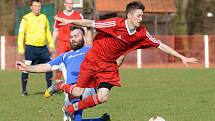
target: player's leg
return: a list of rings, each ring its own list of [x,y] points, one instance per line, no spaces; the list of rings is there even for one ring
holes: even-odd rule
[[[80,98],[75,97],[66,93],[66,95],[67,95],[65,99],[67,99],[64,101],[66,101],[64,106],[66,106],[74,104],[80,101]],[[96,90],[93,88],[89,88],[85,89],[83,94],[84,96],[85,97],[81,96],[84,98],[85,98],[94,94],[96,94]],[[82,114],[83,110],[78,110],[74,112],[74,116],[73,117],[74,121],[82,121]],[[64,115],[64,119],[68,119],[67,120],[71,118],[71,116],[65,115],[68,113],[64,113],[65,117]],[[89,120],[93,121],[92,119]],[[98,119],[100,118],[95,118]],[[102,119],[101,121],[103,121]]]
[[[110,121],[110,115],[108,113],[104,113],[101,117],[95,118],[82,119],[82,121]],[[82,96],[82,99],[84,99],[88,97],[97,93],[97,92],[95,88],[86,88]]]
[[[46,97],[46,98],[51,96],[51,95],[48,90],[49,86],[50,88],[52,84],[52,80],[53,74],[52,72],[46,72],[45,76],[47,84],[47,89],[45,90],[44,97]]]
[[[106,62],[101,61],[103,60],[97,59],[95,57],[95,60],[90,57],[90,51],[89,51],[84,60],[81,66],[80,73],[78,77],[77,86],[75,87],[70,87],[70,90],[68,91],[72,92],[72,95],[77,96],[76,94],[79,94],[79,92],[82,88],[79,87],[97,87],[98,85],[98,94],[93,95],[86,98],[79,102],[72,105],[67,106],[69,107],[64,107],[66,111],[70,112],[68,113],[73,113],[78,110],[93,107],[101,103],[103,103],[107,101],[108,99],[109,93],[113,85],[109,83],[106,83],[110,80],[113,81],[116,86],[119,84],[118,69],[116,62],[112,63]],[[103,82],[106,81],[107,81],[107,82]]]
[[[112,87],[112,85],[108,83],[104,82],[106,83],[101,83],[99,87],[98,94],[93,95],[88,97],[85,99],[83,99],[83,100],[72,105],[70,105],[66,107],[64,107],[65,110],[69,112],[67,113],[73,113],[78,110],[89,108],[93,107],[99,104],[106,102],[108,99],[109,94],[110,90]]]
[[[74,112],[73,120],[76,121],[110,121],[110,115],[107,113],[103,114],[101,117],[97,118],[82,119],[82,116],[83,110],[79,110]],[[73,118],[71,116],[64,112],[64,121],[69,121]],[[73,104],[78,102],[81,100],[78,98],[76,98],[71,101],[73,102],[68,104]]]
[[[96,92],[94,88],[86,88],[84,91],[82,96],[80,97],[83,99],[94,94],[96,94]],[[74,114],[74,121],[82,121],[82,116],[83,110],[77,110],[79,111],[75,111]],[[80,101],[80,98],[74,98],[74,96],[70,95],[68,96],[70,96],[69,99],[72,100],[72,104],[76,103]]]
[[[64,110],[68,113],[66,114],[70,114],[70,115],[74,113],[75,111],[84,109],[93,107],[101,103],[104,103],[97,98],[100,96],[100,98],[102,97],[102,99],[108,99],[107,98],[103,98],[103,97],[98,94],[92,96],[91,96],[90,96],[83,100],[72,105],[70,105],[66,107],[64,107]],[[103,90],[106,91],[108,90]],[[107,93],[109,92],[105,92]],[[109,94],[105,94],[107,95]],[[106,100],[105,101],[103,100],[105,102]]]
[[[76,111],[74,114],[74,116],[68,115],[67,114],[64,110],[63,113],[64,111],[64,121],[71,121],[73,118],[73,121],[82,121],[82,110],[78,110],[80,111]],[[78,98],[70,98],[68,94],[66,92],[65,94],[65,102],[64,106],[68,106],[69,105],[77,102],[81,100]]]
[[[66,93],[65,92],[66,97],[65,98],[65,102],[64,106],[68,106],[68,105],[76,103],[80,101],[80,98],[75,97]],[[93,88],[86,88],[83,94],[82,98],[85,98],[94,94],[96,94],[96,90]],[[73,117],[74,121],[82,121],[82,114],[83,110],[77,110],[79,111],[75,111]],[[64,121],[72,119],[71,118],[71,116],[66,115],[65,110],[64,113]]]
[[[28,75],[28,73],[26,72],[22,72],[21,74],[22,88],[22,96],[27,96],[28,95],[26,87],[27,87]]]
[[[48,46],[44,46],[41,50],[40,56],[41,54],[40,59],[40,63],[39,61],[40,64],[47,63],[50,61],[51,61],[51,59],[48,48],[46,47]],[[46,72],[45,79],[46,77],[47,84],[47,88],[49,88],[52,84],[52,78],[53,74],[52,76],[52,71],[48,72]]]
[[[109,114],[106,113],[102,115],[102,116],[98,118],[82,119],[82,114],[83,110],[78,110],[74,112],[74,121],[110,121],[110,117]],[[86,88],[84,91],[83,96],[82,94],[82,99],[84,99],[95,94],[96,94],[96,89],[92,88]],[[78,103],[80,101],[79,98],[73,98],[71,94],[70,96],[72,97],[67,98],[67,101],[66,100],[67,103],[65,103],[65,107],[66,106],[70,105],[68,104],[73,105],[74,103]],[[68,113],[64,111],[64,120],[69,120],[71,117],[71,115],[68,116]],[[69,102],[68,99],[72,100],[72,103],[68,103]]]
[[[83,110],[77,110],[79,111],[75,111],[74,114],[74,121],[82,121],[82,118]],[[72,100],[72,104],[76,103],[80,101],[80,98],[75,98]],[[68,105],[67,104],[67,106],[68,106]]]
[[[95,78],[96,75],[92,75],[95,73],[89,73],[85,75],[83,73],[81,77],[79,74],[79,79],[77,83],[77,86],[72,88],[70,86],[69,92],[72,92],[72,95],[78,96],[80,90],[84,88],[79,88],[82,87],[91,87],[96,86],[97,81],[99,84],[98,87],[98,94],[95,94],[84,99],[83,100],[72,105],[68,105],[67,107],[64,107],[64,109],[67,113],[68,114],[73,114],[75,111],[84,109],[93,107],[99,104],[106,102],[108,99],[109,93],[111,89],[113,86],[112,84],[105,82],[103,82],[99,83],[100,82],[98,81],[103,79],[103,77],[101,77],[102,73],[101,75],[97,75],[100,77]],[[81,80],[83,79],[87,80],[85,81]],[[89,71],[84,71],[87,72]],[[87,77],[89,78],[86,78]],[[98,79],[100,80],[97,80]]]
[[[22,96],[27,96],[28,95],[27,91],[27,87],[28,77],[29,73],[24,71],[21,73],[22,87]],[[25,64],[27,65],[31,65],[32,61],[30,60],[25,60]]]
[[[47,85],[47,90],[52,84],[52,78],[53,76],[52,71],[50,72],[46,72],[45,79],[46,77]]]
[[[67,93],[63,93],[65,94],[64,105],[65,106],[69,105],[70,103],[71,105],[70,99],[69,101],[68,94]],[[70,121],[71,119],[71,117],[66,115],[65,111],[63,111],[63,121]]]
[[[25,59],[24,63],[27,65],[32,65],[32,59],[33,61],[35,57],[34,56],[35,49],[30,46],[27,46],[26,44],[25,53]],[[22,87],[22,96],[27,96],[28,95],[27,91],[27,87],[28,77],[29,73],[24,71],[24,73],[23,71],[21,75]]]
[[[49,62],[51,59],[48,48],[45,46],[40,48],[41,50],[37,53],[40,55],[39,60],[40,61],[36,64],[41,64]],[[50,87],[51,87],[52,83],[52,79],[53,75],[51,70],[50,72],[46,72],[45,75],[45,79],[47,83],[47,89]],[[48,91],[48,90],[46,90],[44,96],[45,97],[49,97],[50,95]]]
[[[95,94],[97,94],[97,92],[96,88],[85,88],[84,92],[81,97],[82,97],[82,100],[86,98]]]

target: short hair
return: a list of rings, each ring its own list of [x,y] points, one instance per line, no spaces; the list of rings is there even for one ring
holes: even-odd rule
[[[85,35],[85,29],[84,31],[83,27],[79,26],[70,26],[70,32],[77,29],[81,30],[82,34]]]
[[[40,0],[31,0],[30,5],[33,5],[33,2],[37,2],[42,3],[42,1]]]
[[[134,2],[129,2],[131,3],[127,4],[126,9],[126,17],[127,19],[127,14],[136,9],[142,9],[144,12],[145,8],[144,4],[139,1],[132,1]]]

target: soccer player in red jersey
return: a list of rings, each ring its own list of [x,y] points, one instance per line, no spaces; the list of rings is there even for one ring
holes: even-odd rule
[[[77,83],[76,85],[68,85],[61,82],[56,83],[53,87],[53,91],[61,90],[74,96],[80,96],[83,92],[86,87],[98,87],[98,93],[83,100],[75,104],[64,107],[64,110],[71,114],[72,113],[77,110],[93,107],[108,100],[110,90],[114,86],[121,86],[119,76],[118,68],[116,63],[116,59],[122,55],[126,54],[131,51],[137,49],[142,49],[154,47],[160,49],[160,50],[179,58],[187,67],[189,63],[197,63],[197,58],[189,58],[182,55],[177,52],[160,41],[152,37],[144,26],[141,25],[142,21],[143,12],[145,8],[141,2],[134,1],[128,4],[126,8],[126,19],[122,18],[112,18],[105,20],[67,20],[62,18],[56,17],[55,19],[65,23],[65,24],[70,23],[83,26],[90,27],[94,27],[98,32],[94,39],[93,43],[93,47],[87,53],[81,67]]]
[[[62,53],[67,52],[71,50],[70,45],[70,26],[73,24],[61,25],[60,24],[61,22],[56,20],[54,25],[53,38],[57,45],[57,56],[61,55]],[[80,13],[73,10],[73,0],[64,0],[64,2],[65,10],[64,10],[61,12],[57,13],[57,15],[56,16],[67,19],[72,20],[83,19],[83,15]],[[57,80],[61,79],[62,75],[62,73],[58,71],[57,70],[56,79]]]

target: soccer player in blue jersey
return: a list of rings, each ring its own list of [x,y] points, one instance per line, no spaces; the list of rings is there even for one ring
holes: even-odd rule
[[[16,62],[16,68],[21,71],[34,72],[44,72],[61,69],[62,70],[65,81],[65,83],[70,84],[76,84],[80,68],[80,66],[84,58],[86,53],[90,48],[89,46],[84,46],[85,34],[84,29],[80,27],[73,26],[72,28],[71,26],[70,38],[71,48],[72,50],[63,54],[59,56],[55,59],[45,64],[31,65],[30,66],[23,63],[19,61]],[[82,119],[82,110],[81,110],[74,112],[74,121],[109,121],[110,119],[109,115],[106,112],[101,118],[87,119]],[[82,96],[82,100],[83,99],[87,97],[96,93],[96,90],[93,88],[87,88]],[[65,105],[68,105],[72,103],[72,102],[75,103],[81,99],[77,98],[71,97],[67,95],[65,98]],[[64,121],[71,120],[64,112]],[[123,58],[118,59],[118,64],[121,65]]]

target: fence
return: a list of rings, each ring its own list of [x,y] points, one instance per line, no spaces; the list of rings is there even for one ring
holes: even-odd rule
[[[168,35],[162,36],[164,35],[160,36],[156,36],[156,38],[160,40],[164,43],[178,51],[180,53],[186,56],[198,58],[199,62],[198,64],[191,64],[191,67],[199,68],[203,68],[207,67],[214,68],[215,62],[215,55],[214,57],[215,51],[215,35],[209,35],[208,38],[208,42],[207,40],[207,36],[201,35],[188,35],[182,36],[174,35]],[[180,60],[174,57],[164,53],[158,49],[154,48],[156,49],[146,49],[134,51],[125,56],[125,60],[122,67],[147,68],[180,68],[185,67],[181,62]],[[14,69],[15,67],[15,60],[19,60],[17,50],[17,42],[16,37],[12,36],[2,36],[1,39],[1,46],[0,53],[1,53],[0,57],[1,61],[1,68],[2,70],[7,69]],[[208,49],[207,47],[208,44]]]

